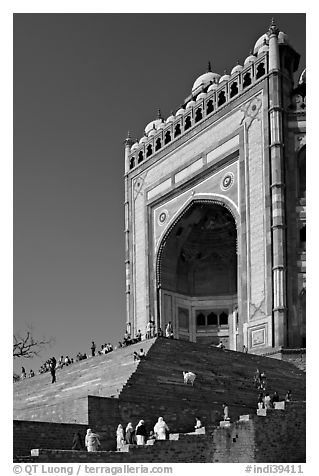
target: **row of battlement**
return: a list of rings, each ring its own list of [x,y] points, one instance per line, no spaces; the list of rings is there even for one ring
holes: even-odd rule
[[[218,111],[227,104],[249,89],[268,74],[268,55],[264,54],[253,61],[243,69],[231,75],[229,79],[218,84],[213,82],[209,87],[205,87],[178,110],[175,116],[170,116],[164,123],[164,119],[155,129],[155,124],[150,132],[137,143],[133,144],[128,159],[129,160],[128,169],[132,170],[159,151],[184,134],[196,125]]]

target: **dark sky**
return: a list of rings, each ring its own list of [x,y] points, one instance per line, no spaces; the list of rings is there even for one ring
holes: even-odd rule
[[[106,341],[116,343],[122,336],[125,328],[124,219],[123,212],[124,190],[124,140],[129,129],[134,138],[142,136],[145,125],[156,117],[158,107],[165,118],[183,102],[196,78],[205,71],[209,59],[214,72],[230,71],[237,61],[242,64],[257,40],[268,28],[272,14],[14,14],[14,329],[24,329],[26,323],[32,323],[37,335],[45,334],[56,338],[56,344],[42,356],[42,361],[51,355],[75,355],[78,351],[88,352],[92,338],[99,346]],[[291,45],[301,54],[300,73],[305,66],[305,14],[274,14],[278,26],[288,34]],[[27,369],[40,366],[38,360],[24,362]],[[15,367],[23,364],[17,361]]]

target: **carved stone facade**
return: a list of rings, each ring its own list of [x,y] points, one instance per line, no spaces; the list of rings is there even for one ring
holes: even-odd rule
[[[293,76],[299,65],[299,56],[289,44],[287,36],[272,24],[269,31],[257,41],[253,54],[246,58],[244,66],[236,65],[230,75],[220,76],[210,70],[195,81],[192,92],[180,109],[164,121],[160,116],[146,127],[144,137],[134,144],[129,137],[125,142],[125,195],[126,274],[127,318],[128,329],[134,336],[139,328],[144,334],[148,319],[154,319],[158,330],[171,321],[176,338],[211,344],[222,342],[230,349],[242,350],[244,344],[250,352],[267,353],[273,348],[305,346],[305,72],[301,77],[299,85],[294,89]]]

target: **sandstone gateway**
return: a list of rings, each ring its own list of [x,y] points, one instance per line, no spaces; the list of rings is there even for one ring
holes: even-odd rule
[[[125,195],[126,275],[127,330],[134,337],[139,328],[144,335],[150,319],[154,320],[157,330],[172,322],[174,339],[156,337],[78,362],[59,371],[57,382],[52,385],[45,374],[14,383],[14,460],[18,462],[83,463],[244,462],[305,463],[305,378],[303,355],[305,344],[305,100],[306,75],[304,71],[295,85],[294,74],[298,70],[299,56],[284,33],[273,22],[268,31],[256,42],[253,53],[222,76],[209,70],[195,81],[191,93],[179,109],[165,120],[160,116],[145,127],[145,136],[135,143],[128,137],[125,142]],[[170,439],[143,446],[125,445],[116,453],[115,431],[118,425],[136,424],[143,418],[148,429],[153,428],[159,416],[163,416],[170,427]],[[277,408],[256,410],[258,391],[253,382],[256,367],[267,374],[267,392],[278,392],[282,399],[288,390],[292,389],[293,401],[279,402]],[[88,428],[93,428],[101,437],[101,451],[93,453],[70,450],[74,432],[79,432],[83,440]],[[225,400],[230,408],[231,422],[220,421],[220,410]],[[196,373],[194,386],[184,384],[183,370]],[[147,358],[134,362],[132,353],[142,346]],[[194,433],[195,416],[200,418],[206,430],[201,433]],[[283,361],[294,357],[300,368]],[[222,342],[228,350],[216,348]]]
[[[298,69],[299,55],[293,48],[287,35],[272,23],[268,32],[258,39],[252,52],[241,65],[234,66],[229,74],[220,75],[211,71],[211,67],[195,81],[191,93],[177,111],[165,120],[160,116],[145,127],[145,135],[134,143],[129,136],[125,142],[125,208],[127,329],[133,334],[139,329],[143,330],[151,317],[161,329],[171,320],[175,338],[206,344],[223,342],[227,348],[241,351],[244,344],[252,353],[273,354],[284,348],[301,348],[305,347],[305,111],[305,71],[301,75],[298,85],[294,86],[294,74]]]

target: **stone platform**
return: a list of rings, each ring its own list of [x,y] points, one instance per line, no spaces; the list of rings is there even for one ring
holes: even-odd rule
[[[268,389],[271,393],[276,390],[281,397],[291,388],[294,400],[305,400],[305,373],[288,363],[260,356],[213,348],[194,343],[163,338],[157,338],[114,351],[106,356],[100,356],[76,363],[57,372],[57,384],[51,384],[49,373],[14,384],[14,440],[15,454],[29,455],[32,448],[70,449],[74,431],[79,430],[83,437],[88,426],[99,432],[103,450],[113,450],[115,443],[114,434],[119,422],[125,425],[131,420],[134,426],[143,417],[149,430],[153,427],[159,416],[163,416],[173,433],[187,433],[193,430],[195,416],[199,417],[209,432],[219,422],[222,403],[228,401],[232,422],[242,415],[256,412],[258,391],[253,386],[253,375],[257,367],[267,373]],[[197,376],[193,387],[183,383],[183,371],[194,371]],[[138,362],[133,362],[133,352],[142,347],[147,354],[146,358]]]
[[[170,434],[168,440],[153,440],[145,446],[125,445],[120,452],[112,451],[100,451],[93,453],[79,451],[43,449],[39,448],[31,450],[31,455],[24,457],[14,457],[15,462],[42,463],[98,463],[102,464],[145,463],[284,463],[304,463],[306,459],[305,436],[305,402],[292,402],[286,405],[285,410],[272,410],[265,413],[264,418],[253,415],[242,415],[238,421],[232,422],[227,422],[227,426],[216,427],[208,432],[204,430],[185,434]]]

